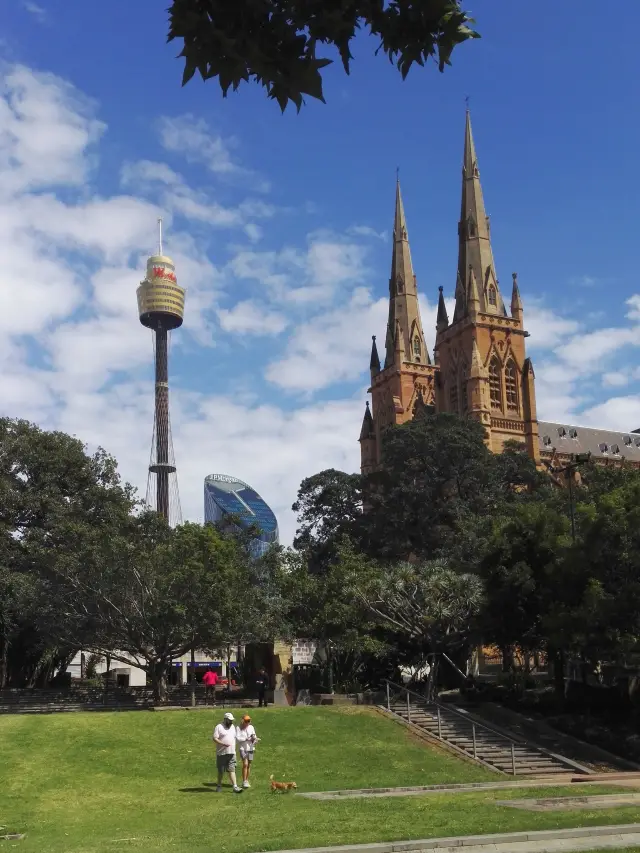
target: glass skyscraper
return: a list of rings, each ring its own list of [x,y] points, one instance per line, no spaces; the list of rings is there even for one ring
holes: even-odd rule
[[[272,510],[253,488],[234,477],[222,474],[213,474],[205,477],[204,492],[204,522],[217,523],[230,516],[234,517],[242,527],[256,526],[261,532],[252,542],[251,551],[255,558],[262,556],[272,544],[278,543],[279,539],[277,520]]]

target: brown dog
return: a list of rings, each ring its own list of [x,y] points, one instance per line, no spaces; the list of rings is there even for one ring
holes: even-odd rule
[[[271,791],[274,792],[280,791],[284,792],[288,792],[293,789],[296,790],[297,786],[296,782],[279,782],[274,780],[274,776],[273,773],[270,777],[270,783]]]

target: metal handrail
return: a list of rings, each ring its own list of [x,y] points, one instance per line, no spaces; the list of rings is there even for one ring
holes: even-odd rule
[[[427,700],[424,696],[401,685],[396,684],[388,679],[384,679],[384,683],[414,696],[427,705],[431,704],[442,710],[455,715],[473,726],[477,727],[498,736],[504,740],[513,744],[522,745],[524,741],[513,738],[499,731],[484,723],[474,719],[452,707],[439,702],[438,700]]]
[[[448,705],[441,703],[437,700],[428,700],[422,695],[385,678],[382,682],[386,684],[387,702],[387,710],[391,712],[390,703],[390,688],[394,687],[396,691],[404,691],[407,696],[408,720],[411,724],[410,711],[410,696],[414,696],[427,707],[434,706],[437,712],[437,720],[438,732],[435,736],[443,742],[447,742],[446,738],[442,736],[441,726],[442,728],[441,712],[444,711],[465,721],[472,728],[472,754],[475,759],[488,766],[493,766],[477,756],[476,730],[481,729],[497,737],[506,744],[510,745],[511,761],[511,771],[515,777],[517,764],[515,750],[516,746],[528,746],[526,739],[513,737],[479,720],[471,715],[467,715]],[[559,755],[544,747],[534,743],[533,748],[538,752],[552,758],[556,761],[582,773],[589,774],[593,771],[566,757]],[[455,749],[459,748],[451,744]]]

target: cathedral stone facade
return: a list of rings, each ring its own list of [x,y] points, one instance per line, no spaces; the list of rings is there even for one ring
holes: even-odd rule
[[[374,335],[371,354],[371,408],[367,402],[360,437],[362,474],[372,473],[381,461],[382,435],[386,427],[411,421],[417,403],[429,406],[437,412],[449,412],[473,418],[483,424],[486,444],[494,452],[500,453],[506,441],[517,440],[537,464],[552,470],[560,468],[576,454],[588,451],[599,464],[620,464],[627,462],[640,467],[640,431],[618,433],[538,421],[535,394],[535,377],[531,360],[527,357],[525,319],[516,273],[512,274],[510,301],[507,308],[497,277],[493,256],[489,218],[486,214],[470,116],[467,110],[463,159],[461,212],[458,226],[459,244],[454,313],[448,318],[442,287],[440,287],[434,350],[431,356],[420,316],[416,277],[413,270],[406,221],[399,182],[396,187],[391,274],[389,281],[389,314],[385,340],[384,362],[380,358]]]

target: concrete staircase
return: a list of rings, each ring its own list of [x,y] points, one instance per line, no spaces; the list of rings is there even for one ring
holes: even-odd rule
[[[551,752],[529,742],[512,738],[466,713],[437,702],[428,703],[423,697],[398,685],[389,683],[386,704],[380,708],[388,714],[407,723],[430,738],[435,738],[450,749],[478,762],[500,773],[523,778],[558,776],[579,772],[589,774],[591,770],[569,759]]]

